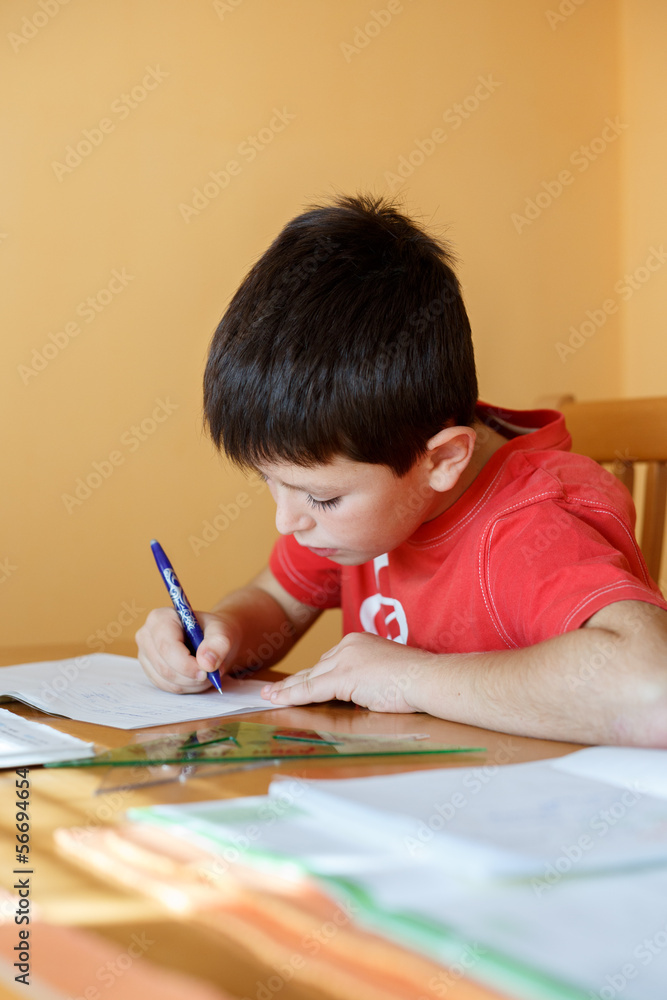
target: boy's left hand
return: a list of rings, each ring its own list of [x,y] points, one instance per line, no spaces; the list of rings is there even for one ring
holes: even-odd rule
[[[323,655],[313,667],[289,676],[262,689],[262,697],[278,705],[300,705],[337,699],[350,701],[374,711],[394,713],[407,713],[419,710],[411,702],[410,693],[425,665],[435,658],[435,654],[403,645],[368,633],[349,633],[339,643]]]

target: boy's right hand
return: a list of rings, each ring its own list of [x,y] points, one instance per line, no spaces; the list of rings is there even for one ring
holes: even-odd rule
[[[176,611],[172,608],[159,608],[150,612],[145,623],[136,634],[139,661],[149,679],[158,687],[169,692],[186,694],[201,692],[212,686],[207,673],[217,668],[222,674],[232,666],[238,643],[233,623],[212,613],[196,611],[196,615],[204,633],[204,638],[194,658],[185,645],[183,630]]]

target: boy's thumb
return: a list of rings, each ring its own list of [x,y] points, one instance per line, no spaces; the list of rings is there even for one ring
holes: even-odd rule
[[[205,637],[197,651],[196,659],[205,671],[210,672],[221,668],[230,648],[230,640],[220,626],[219,632],[217,623],[212,623],[206,628]]]
[[[209,646],[202,644],[197,651],[197,659],[200,664],[207,672],[211,672],[220,668],[222,664],[224,657]]]

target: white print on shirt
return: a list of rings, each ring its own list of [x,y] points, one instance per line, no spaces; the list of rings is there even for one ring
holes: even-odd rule
[[[408,634],[408,625],[405,612],[399,601],[393,598],[385,596],[380,592],[381,588],[379,577],[380,570],[389,565],[388,554],[383,554],[373,560],[376,582],[378,593],[366,598],[361,605],[359,614],[362,627],[365,632],[380,635],[376,623],[376,617],[383,607],[392,609],[390,613],[384,613],[384,627],[385,637],[402,644],[407,644]],[[392,634],[397,630],[399,634]]]

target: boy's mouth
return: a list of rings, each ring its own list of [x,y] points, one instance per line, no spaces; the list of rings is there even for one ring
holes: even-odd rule
[[[318,548],[310,546],[305,546],[312,552],[317,555],[325,557],[329,557],[334,554],[339,550],[335,548]]]

